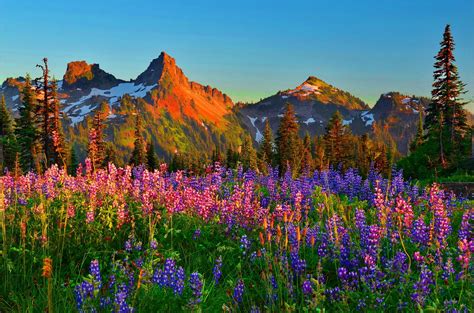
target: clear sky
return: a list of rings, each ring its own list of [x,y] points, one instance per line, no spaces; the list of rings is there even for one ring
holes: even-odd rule
[[[51,70],[59,79],[64,73],[68,61],[85,60],[91,63],[99,63],[104,70],[122,79],[134,78],[146,68],[151,60],[164,50],[176,59],[178,64],[190,79],[216,87],[227,93],[236,101],[254,101],[280,90],[296,87],[310,75],[316,76],[363,99],[372,106],[382,92],[393,91],[429,96],[431,90],[433,56],[437,53],[445,24],[450,23],[456,44],[455,54],[460,71],[461,79],[468,84],[466,98],[471,101],[469,108],[474,110],[474,0],[396,0],[355,1],[351,0],[273,1],[246,0],[230,1],[184,1],[176,0],[160,1],[100,0],[62,1],[0,0],[0,80],[29,73],[36,75],[35,65],[45,56],[49,57]]]

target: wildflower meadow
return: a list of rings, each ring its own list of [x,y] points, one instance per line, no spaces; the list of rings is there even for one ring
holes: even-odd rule
[[[0,311],[51,312],[377,312],[472,312],[474,295],[473,282],[474,224],[473,203],[444,191],[436,184],[424,187],[403,179],[402,173],[394,170],[387,179],[373,170],[364,178],[355,170],[340,171],[334,170],[307,172],[295,178],[289,169],[285,174],[269,168],[268,174],[224,168],[216,164],[207,168],[205,174],[197,176],[181,171],[169,172],[165,165],[152,172],[142,167],[117,168],[111,164],[105,169],[93,171],[88,160],[75,177],[54,166],[41,175],[30,173],[18,177],[11,173],[0,177],[0,214],[1,232]]]

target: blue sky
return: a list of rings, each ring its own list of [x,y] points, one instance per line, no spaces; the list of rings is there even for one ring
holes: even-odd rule
[[[64,73],[68,61],[85,60],[91,63],[99,63],[104,70],[122,79],[134,78],[146,68],[151,60],[164,50],[177,59],[178,64],[190,79],[222,89],[235,100],[253,101],[299,84],[310,75],[317,76],[338,87],[347,90],[373,105],[381,93],[394,90],[410,94],[429,95],[431,90],[433,56],[437,53],[445,24],[451,24],[456,46],[455,53],[462,80],[467,83],[469,108],[474,110],[474,1],[470,0],[326,1],[178,1],[88,1],[41,1],[16,1],[0,0],[0,80],[29,72],[35,76],[37,72],[34,66],[45,56],[49,57],[51,70],[59,79]]]

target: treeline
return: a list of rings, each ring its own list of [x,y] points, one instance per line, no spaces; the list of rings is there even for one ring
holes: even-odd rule
[[[232,168],[236,167],[241,164],[245,169],[251,169],[266,173],[269,166],[280,168],[280,173],[284,173],[287,169],[291,169],[293,175],[306,171],[327,169],[332,166],[341,168],[343,170],[350,168],[358,168],[362,174],[367,174],[372,166],[381,172],[388,174],[394,161],[399,155],[395,144],[388,131],[382,129],[375,124],[373,136],[366,134],[359,136],[353,134],[348,126],[343,124],[343,118],[339,111],[335,112],[328,124],[324,135],[311,137],[307,134],[302,138],[299,134],[299,127],[292,104],[287,104],[285,113],[281,119],[279,127],[276,134],[273,133],[268,120],[266,120],[262,139],[256,150],[249,134],[242,138],[242,144],[235,150],[231,148],[224,152],[217,149],[212,154],[209,161],[204,154],[194,153],[176,153],[171,160],[170,166],[172,170],[181,169],[186,169],[194,171],[203,171],[203,164],[218,162]]]
[[[3,95],[0,101],[0,170],[6,168],[18,174],[24,171],[33,171],[40,172],[54,164],[62,166],[67,166],[70,156],[61,123],[60,101],[57,92],[57,85],[55,80],[51,79],[46,57],[41,65],[36,65],[42,70],[42,75],[34,81],[27,75],[23,86],[20,91],[21,103],[18,109],[19,115],[18,119],[13,119],[6,106]]]
[[[218,146],[211,152],[175,152],[169,161],[170,170],[184,169],[196,173],[206,170],[206,165],[218,162],[230,168],[241,166],[266,173],[269,166],[276,167],[283,173],[290,169],[293,175],[306,171],[319,170],[335,167],[342,169],[356,168],[365,176],[371,167],[388,175],[396,160],[407,176],[419,178],[447,175],[459,169],[474,168],[470,157],[472,129],[467,123],[467,114],[461,97],[465,92],[464,85],[460,79],[454,56],[454,42],[448,25],[445,30],[440,51],[436,56],[432,97],[424,122],[421,110],[417,134],[410,145],[410,154],[401,160],[394,141],[388,130],[374,122],[372,133],[360,136],[352,134],[350,128],[344,124],[341,115],[337,110],[330,120],[323,135],[311,137],[307,134],[301,138],[294,108],[288,103],[277,131],[274,135],[267,119],[262,140],[256,148],[252,139],[248,133],[241,139],[241,143],[222,152]],[[41,172],[54,164],[67,168],[72,175],[76,172],[78,165],[77,155],[73,145],[65,139],[61,122],[60,102],[55,80],[51,79],[46,57],[40,67],[42,76],[34,80],[27,76],[20,92],[21,103],[18,109],[18,118],[14,119],[6,107],[4,98],[0,98],[0,170],[8,169],[16,174],[29,171]],[[87,156],[93,170],[105,167],[110,163],[119,164],[115,145],[105,140],[106,119],[111,109],[105,101],[95,111],[88,132]],[[133,151],[127,160],[130,165],[146,165],[151,171],[166,161],[157,157],[151,138],[145,139],[140,113],[135,118]]]

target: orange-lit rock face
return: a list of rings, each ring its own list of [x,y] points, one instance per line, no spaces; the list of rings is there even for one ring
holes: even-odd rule
[[[90,81],[93,77],[92,69],[92,65],[84,61],[76,61],[68,63],[67,70],[64,76],[64,80],[69,84],[71,84],[75,83],[78,79],[82,78],[86,78]]]
[[[11,87],[15,87],[21,90],[25,84],[24,81],[19,81],[18,79],[14,78],[7,78],[6,83],[7,85]]]
[[[190,82],[181,69],[177,67],[174,59],[163,52],[158,59],[153,60],[148,69],[137,78],[137,82],[148,84],[158,84],[157,88],[151,92],[151,98],[154,105],[168,110],[173,119],[181,120],[185,117],[193,119],[199,122],[212,123],[219,127],[225,127],[227,123],[223,116],[230,113],[233,103],[229,97],[217,89],[194,82]]]

